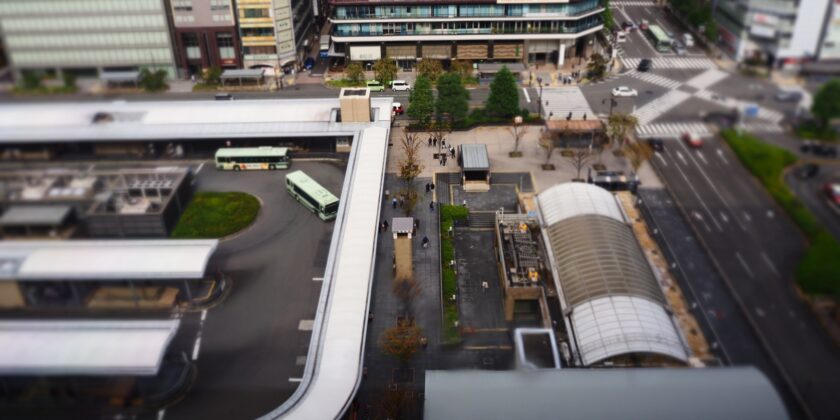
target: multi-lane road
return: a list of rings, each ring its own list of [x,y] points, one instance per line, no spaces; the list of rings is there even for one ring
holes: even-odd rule
[[[813,316],[798,298],[793,284],[796,266],[806,247],[804,238],[794,224],[740,163],[728,147],[715,139],[709,139],[701,149],[691,149],[682,142],[675,140],[666,142],[664,150],[655,154],[653,163],[666,183],[742,310],[764,344],[780,373],[792,387],[793,395],[803,403],[810,414],[818,418],[836,418],[840,413],[836,398],[840,389],[840,356]]]

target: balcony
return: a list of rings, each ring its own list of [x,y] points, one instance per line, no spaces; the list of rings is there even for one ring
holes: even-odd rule
[[[347,20],[367,20],[372,21],[406,19],[441,19],[466,18],[565,18],[582,16],[604,8],[603,2],[595,0],[586,0],[570,3],[561,5],[565,10],[554,12],[538,12],[517,10],[507,14],[503,11],[495,10],[490,10],[484,13],[480,11],[466,10],[461,10],[456,13],[425,10],[414,10],[408,13],[403,10],[397,9],[385,14],[363,13],[353,13],[341,14],[342,10],[336,10],[330,20],[336,22]]]
[[[395,37],[419,35],[432,36],[473,35],[518,34],[572,34],[580,32],[602,25],[601,19],[594,19],[590,22],[582,23],[575,25],[565,26],[557,28],[535,28],[525,29],[503,28],[462,28],[440,29],[427,28],[403,29],[386,33],[381,30],[376,30],[372,31],[368,28],[361,27],[355,30],[348,30],[335,25],[332,35],[337,37],[378,36],[391,36]]]

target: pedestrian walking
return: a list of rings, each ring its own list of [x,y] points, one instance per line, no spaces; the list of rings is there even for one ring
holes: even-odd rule
[[[428,139],[428,147],[431,147],[432,145],[432,139],[431,135]]]
[[[393,198],[392,199],[392,208],[395,209],[397,208],[397,198],[395,197]]]
[[[426,183],[425,188],[425,192],[428,193],[430,192],[430,184],[428,183]]]
[[[446,144],[445,139],[441,139],[441,145],[444,149],[446,146]]]
[[[430,188],[432,192],[435,190],[435,187],[434,183],[430,183]]]
[[[431,201],[429,206],[430,210],[430,211],[434,211],[435,207],[435,205],[434,201]]]
[[[587,119],[587,115],[584,111],[583,118],[583,120],[586,121]]]
[[[433,141],[433,146],[437,147],[437,138],[434,138]]]
[[[383,226],[385,231],[387,231],[387,230],[389,226],[389,224],[386,219],[384,222],[383,220]]]
[[[401,208],[404,207],[405,199],[406,198],[402,195],[400,195],[399,198],[399,204]]]
[[[415,232],[418,228],[419,230],[420,224],[419,219],[414,219],[414,226]]]
[[[424,236],[422,240],[422,247],[425,248],[423,249],[428,248],[429,244],[429,240],[427,236]]]
[[[445,153],[442,157],[442,165],[445,166],[446,166],[447,160],[447,156]]]
[[[450,153],[452,158],[454,159],[455,157],[455,148],[451,146],[450,147]]]

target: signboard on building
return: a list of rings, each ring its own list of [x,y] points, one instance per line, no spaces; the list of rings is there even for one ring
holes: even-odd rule
[[[381,57],[381,47],[377,45],[378,46],[350,46],[350,59],[353,61],[368,61],[379,60]]]

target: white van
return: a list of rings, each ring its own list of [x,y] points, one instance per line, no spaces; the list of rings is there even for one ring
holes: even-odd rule
[[[625,43],[627,39],[626,34],[626,32],[622,31],[616,31],[615,36],[615,42],[618,43]]]
[[[412,88],[411,87],[405,80],[393,80],[391,86],[392,90],[397,91],[408,91]]]
[[[683,34],[683,41],[686,47],[693,47],[694,45],[694,40],[692,35],[688,33]]]

